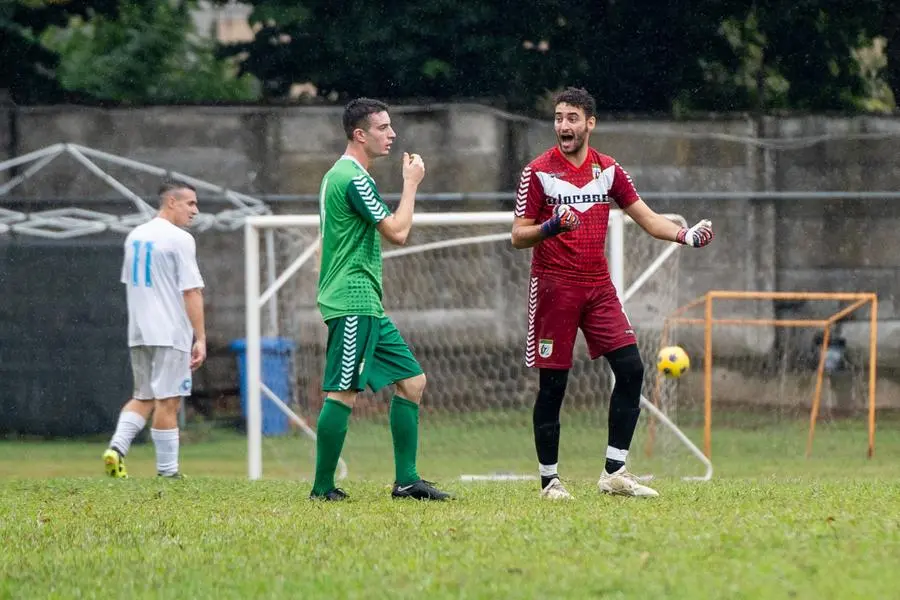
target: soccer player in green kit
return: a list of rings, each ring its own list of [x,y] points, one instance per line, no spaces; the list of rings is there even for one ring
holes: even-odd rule
[[[377,100],[359,97],[345,107],[342,122],[348,142],[345,152],[323,178],[320,189],[320,228],[322,239],[321,265],[318,287],[318,306],[328,329],[328,335],[323,384],[326,398],[318,419],[316,469],[311,499],[338,501],[349,497],[346,492],[335,486],[334,475],[347,432],[351,412],[359,392],[368,387],[375,391],[393,383],[396,387],[389,413],[395,463],[394,498],[412,498],[422,500],[447,500],[450,496],[419,476],[416,465],[419,405],[426,383],[424,372],[382,306],[382,268],[381,237],[396,245],[404,244],[411,229],[416,191],[426,172],[423,161],[419,155],[404,153],[402,161],[403,189],[397,210],[393,215],[380,197],[374,181],[367,170],[374,159],[388,155],[396,134],[392,128],[387,105]]]

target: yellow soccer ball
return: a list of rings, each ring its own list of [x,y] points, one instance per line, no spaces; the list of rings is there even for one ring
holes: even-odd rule
[[[657,361],[657,368],[660,373],[669,378],[679,378],[690,369],[690,360],[684,349],[679,346],[669,346],[661,349],[658,354]]]

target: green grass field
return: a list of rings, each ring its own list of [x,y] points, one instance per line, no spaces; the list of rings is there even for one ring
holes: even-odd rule
[[[188,430],[182,448],[182,469],[192,477],[184,481],[155,480],[152,445],[137,444],[129,456],[130,480],[112,481],[100,476],[102,442],[0,442],[0,537],[5,545],[0,562],[0,598],[538,598],[894,598],[900,583],[900,428],[887,421],[879,426],[876,457],[865,459],[865,430],[855,423],[821,428],[813,458],[803,459],[804,433],[802,422],[771,429],[723,429],[714,431],[715,476],[709,483],[684,482],[672,474],[703,469],[679,456],[645,458],[635,453],[634,471],[654,470],[661,498],[641,501],[597,495],[595,484],[606,434],[603,428],[569,426],[564,432],[561,465],[577,501],[560,505],[539,501],[535,482],[461,483],[457,475],[505,469],[530,474],[535,469],[530,435],[524,415],[516,422],[458,426],[437,422],[423,424],[420,472],[459,496],[452,503],[432,504],[389,500],[389,485],[392,477],[389,433],[382,423],[361,421],[351,424],[346,454],[351,478],[341,484],[353,498],[342,504],[308,502],[311,444],[298,437],[265,441],[265,480],[246,481],[246,442],[240,435],[216,430]]]

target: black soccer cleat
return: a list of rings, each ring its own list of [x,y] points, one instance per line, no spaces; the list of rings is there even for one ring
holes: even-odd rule
[[[394,484],[391,494],[393,498],[412,498],[418,500],[431,500],[442,501],[452,499],[452,495],[435,488],[432,482],[421,479],[411,484],[405,485]]]
[[[335,488],[323,494],[315,494],[311,492],[309,498],[310,500],[327,501],[342,501],[348,499],[349,495],[343,490],[339,488]]]

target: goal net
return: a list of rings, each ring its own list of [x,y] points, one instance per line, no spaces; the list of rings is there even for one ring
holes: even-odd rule
[[[810,459],[828,461],[839,470],[843,459],[855,460],[874,453],[877,309],[877,297],[869,293],[712,291],[672,312],[666,319],[661,343],[682,345],[693,359],[694,378],[676,384],[658,377],[650,395],[668,399],[677,409],[679,422],[694,429],[703,428],[703,453],[715,456],[718,471],[737,474],[756,457],[770,461],[770,470],[780,472],[806,468]]]
[[[523,366],[531,251],[513,250],[509,241],[512,213],[418,213],[406,247],[384,246],[384,305],[429,377],[421,412],[419,459],[421,472],[430,478],[499,479],[533,477],[537,470],[532,431],[532,407],[537,391],[537,372]],[[280,397],[267,385],[248,389],[249,477],[268,476],[310,478],[313,472],[315,420],[324,400],[321,388],[327,331],[316,308],[318,256],[318,215],[252,217],[246,222],[248,381],[260,381],[260,342],[275,337],[288,341],[293,351],[289,398]],[[678,246],[651,238],[619,211],[612,211],[607,247],[611,272],[639,340],[646,365],[645,396],[654,384],[654,364],[666,316],[677,308]],[[607,413],[612,381],[604,360],[591,361],[580,333],[562,414],[561,467],[568,477],[597,477],[602,467],[607,441]],[[631,467],[658,475],[710,477],[711,469],[697,447],[662,413],[676,414],[676,396],[666,391],[655,403],[662,412],[653,424],[653,457],[646,456],[649,414],[656,407],[646,406],[632,449]],[[391,481],[393,464],[387,412],[391,389],[374,394],[365,392],[354,409],[341,468],[352,477]],[[259,424],[268,411],[289,413],[294,435],[264,435]]]

